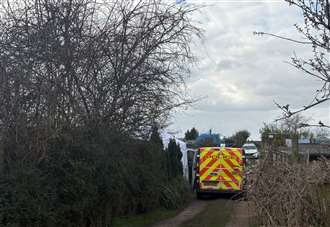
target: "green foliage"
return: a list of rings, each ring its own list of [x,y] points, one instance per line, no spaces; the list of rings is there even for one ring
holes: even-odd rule
[[[178,214],[179,209],[169,209],[161,208],[156,210],[143,214],[128,216],[124,216],[115,218],[111,226],[114,227],[140,227],[153,226],[154,224],[166,219],[172,218]]]
[[[150,142],[153,144],[159,145],[158,149],[162,149],[163,148],[163,144],[162,140],[158,131],[158,128],[157,127],[153,127],[152,130],[150,138]]]
[[[158,134],[155,130],[148,141],[140,138],[148,138],[148,129],[157,122],[165,122],[171,110],[185,102],[175,88],[184,82],[184,73],[189,67],[185,62],[192,58],[189,48],[189,41],[198,30],[189,19],[194,7],[177,8],[159,1],[106,1],[98,2],[87,0],[5,1],[0,0],[0,72],[0,226],[30,227],[86,227],[100,227],[109,226],[113,217],[117,215],[143,212],[162,206],[176,206],[181,202],[183,181],[179,176],[180,171],[176,168],[172,178],[168,177],[168,159]],[[170,203],[164,200],[169,188],[172,194]]]
[[[264,123],[264,125],[259,131],[261,135],[261,139],[263,144],[268,144],[271,142],[273,146],[285,146],[285,139],[292,139],[293,144],[298,143],[298,139],[302,137],[309,138],[311,143],[315,143],[314,133],[309,130],[301,126],[308,123],[309,119],[301,115],[297,114],[289,118],[284,119],[275,124],[268,124]],[[273,139],[271,141],[269,138],[270,133],[273,135]]]
[[[15,223],[19,226],[36,226],[51,227],[59,226],[86,227],[90,225],[102,227],[110,224],[113,217],[127,214],[145,212],[160,207],[172,208],[180,206],[183,201],[185,190],[182,176],[182,169],[177,161],[181,159],[179,148],[172,143],[168,153],[164,151],[161,141],[155,132],[149,141],[137,140],[110,130],[95,129],[91,130],[77,129],[62,133],[62,136],[52,139],[48,142],[47,155],[44,159],[36,161],[19,160],[8,162],[6,170],[2,171],[0,177],[0,226],[10,226]]]
[[[286,138],[290,138],[290,134],[287,130],[283,129],[280,128],[273,124],[265,124],[264,122],[264,126],[259,131],[261,135],[261,139],[263,144],[265,144],[269,143],[269,135],[271,134],[274,136],[272,140],[272,145],[277,146],[284,146],[285,144],[285,140]]]
[[[228,143],[231,144],[236,147],[241,147],[247,140],[250,135],[250,133],[246,130],[242,130],[235,133],[235,134],[228,138],[225,138],[225,143],[228,144]]]
[[[168,184],[167,185],[163,185],[161,192],[162,192],[161,197],[161,203],[163,207],[168,208],[177,208],[186,200],[185,196],[184,196],[188,189],[189,191],[189,186],[185,184],[182,184],[182,180],[181,176],[176,178],[170,179]]]
[[[174,139],[171,139],[168,145],[168,148],[166,153],[167,155],[167,165],[168,175],[169,179],[178,177],[183,175],[183,167],[181,161],[182,157],[182,153],[179,145],[178,145]]]
[[[226,145],[227,146],[233,145],[235,143],[232,137],[225,137],[223,140],[223,141]]]
[[[188,140],[194,140],[199,136],[199,132],[197,131],[195,127],[194,126],[191,130],[187,130],[187,132],[185,134],[185,139]]]

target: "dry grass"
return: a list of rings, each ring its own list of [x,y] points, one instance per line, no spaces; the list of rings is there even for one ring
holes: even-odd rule
[[[269,226],[291,226],[295,227],[314,226],[326,226],[329,220],[330,204],[329,192],[330,182],[330,160],[325,160],[315,161],[308,164],[304,163],[276,162],[272,162],[269,160],[261,160],[252,174],[249,178],[248,199],[254,202],[256,206],[256,211],[260,225]]]

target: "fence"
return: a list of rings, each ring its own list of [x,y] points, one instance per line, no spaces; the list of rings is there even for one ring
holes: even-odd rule
[[[267,146],[264,150],[264,154],[263,158],[268,160],[266,161],[281,162],[288,162],[291,158],[295,158],[301,162],[306,162],[307,164],[311,161],[313,160],[317,160],[324,157],[329,159],[330,157],[330,144],[299,144],[297,148],[296,157],[293,156],[293,148],[289,147],[279,147]]]
[[[290,158],[290,153],[287,149],[279,148],[278,148],[269,147],[264,150],[263,158],[265,161],[272,162],[288,162]]]

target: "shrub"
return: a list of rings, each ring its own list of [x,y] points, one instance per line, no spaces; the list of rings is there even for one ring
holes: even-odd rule
[[[329,191],[325,193],[329,186],[330,178],[328,173],[330,172],[330,162],[325,160],[313,162],[308,165],[301,163],[276,162],[270,163],[262,159],[260,163],[250,179],[250,187],[248,191],[248,198],[256,204],[257,215],[261,225],[267,226],[326,226],[329,220],[329,206],[330,202]]]
[[[112,217],[132,213],[145,212],[162,206],[168,208],[178,207],[183,201],[183,195],[185,191],[183,180],[177,168],[174,175],[168,176],[169,170],[167,166],[168,154],[164,151],[159,139],[144,140],[134,139],[128,136],[113,131],[101,130],[84,130],[80,128],[62,133],[60,137],[54,138],[48,142],[47,155],[44,159],[38,161],[18,160],[7,164],[7,169],[1,172],[0,202],[1,216],[1,226],[10,226],[15,223],[19,226],[41,226],[45,227],[62,226],[105,226],[110,224]],[[173,156],[172,161],[178,163],[179,156]]]

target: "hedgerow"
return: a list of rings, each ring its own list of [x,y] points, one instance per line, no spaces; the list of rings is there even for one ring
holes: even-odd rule
[[[14,224],[20,226],[106,226],[110,224],[113,217],[123,215],[146,212],[159,207],[174,208],[182,204],[185,191],[183,179],[180,174],[170,175],[173,171],[168,167],[167,163],[181,163],[176,160],[178,156],[168,156],[160,140],[154,140],[159,135],[153,136],[151,140],[138,140],[112,131],[75,129],[49,141],[47,149],[49,154],[41,160],[18,160],[6,164],[1,173],[0,199],[1,221],[1,226],[10,226]],[[179,165],[176,169],[183,167]]]

